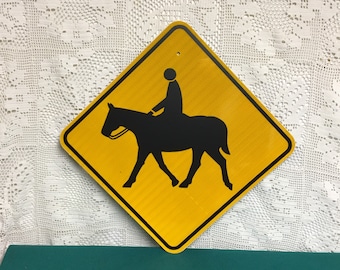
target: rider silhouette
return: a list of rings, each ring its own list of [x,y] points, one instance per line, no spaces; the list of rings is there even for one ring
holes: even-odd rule
[[[165,70],[164,75],[165,79],[169,81],[167,93],[165,99],[163,100],[152,109],[151,112],[152,113],[156,112],[164,108],[164,110],[162,114],[163,117],[170,118],[175,118],[182,115],[182,97],[180,88],[178,83],[176,80],[176,73],[174,69],[170,68],[169,68]]]
[[[192,163],[186,178],[180,185],[181,188],[187,188],[192,182],[193,178],[200,166],[203,153],[205,152],[220,165],[224,183],[232,191],[232,184],[229,180],[226,165],[226,160],[220,152],[221,148],[225,154],[230,154],[227,143],[227,128],[224,122],[216,117],[208,116],[188,116],[182,113],[182,97],[180,87],[176,80],[176,73],[174,69],[169,68],[164,71],[164,78],[169,81],[166,97],[147,114],[150,115],[164,108],[164,111],[157,117],[146,116],[142,113],[122,108],[116,108],[109,103],[109,111],[102,130],[102,134],[111,139],[116,139],[130,130],[134,133],[138,146],[138,150],[137,159],[129,178],[122,187],[131,187],[136,180],[136,178],[147,157],[152,154],[160,167],[168,176],[172,182],[172,186],[176,186],[180,181],[173,175],[164,162],[162,155],[163,152],[176,152],[185,150],[191,148],[193,154]],[[115,135],[111,135],[113,130],[117,130],[121,126],[126,128]]]

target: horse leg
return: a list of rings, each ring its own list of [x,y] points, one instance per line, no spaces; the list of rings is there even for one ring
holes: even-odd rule
[[[169,170],[165,164],[162,156],[161,152],[152,152],[152,153],[156,160],[159,165],[160,168],[168,175],[172,182],[172,185],[173,187],[176,186],[179,182],[176,178]]]
[[[136,181],[136,177],[137,175],[144,163],[146,158],[149,154],[150,153],[146,151],[142,151],[141,149],[139,149],[137,158],[137,162],[136,163],[128,180],[123,186],[124,187],[131,187],[134,182]]]
[[[209,155],[220,165],[222,172],[223,180],[226,186],[231,190],[232,190],[232,183],[230,183],[229,178],[227,172],[226,164],[226,160],[219,151],[219,148],[215,148],[211,150],[206,150]]]
[[[190,168],[189,172],[185,181],[181,183],[180,187],[185,188],[187,188],[189,184],[193,183],[192,182],[192,179],[201,164],[201,158],[203,154],[204,151],[202,150],[194,150],[193,148],[193,161]]]

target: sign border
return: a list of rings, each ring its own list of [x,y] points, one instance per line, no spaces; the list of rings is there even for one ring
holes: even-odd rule
[[[190,244],[190,240],[194,240],[193,237],[197,234],[220,214],[247,190],[251,186],[272,169],[282,160],[283,161],[294,148],[294,141],[284,131],[278,122],[271,118],[268,112],[264,109],[259,100],[255,100],[249,93],[250,92],[225,65],[195,33],[186,23],[178,21],[171,24],[129,65],[126,70],[123,71],[119,77],[115,80],[86,108],[64,130],[60,138],[61,144],[66,151],[65,146],[105,185],[131,212],[153,234],[169,251],[174,253]],[[69,133],[81,122],[111,93],[151,54],[175,31],[179,29],[183,29],[204,52],[233,83],[254,106],[282,136],[287,142],[288,148],[257,175],[246,185],[216,211],[204,222],[198,227],[177,246],[171,246],[148,223],[100,174],[95,168],[93,168],[77,150],[72,147],[68,140]]]

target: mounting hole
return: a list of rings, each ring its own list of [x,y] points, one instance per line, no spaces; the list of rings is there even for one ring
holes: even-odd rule
[[[178,56],[180,56],[181,53],[179,51],[175,54]]]

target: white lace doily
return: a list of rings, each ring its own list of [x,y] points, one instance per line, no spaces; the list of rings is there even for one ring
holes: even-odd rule
[[[191,0],[152,1],[148,0],[64,0],[7,1],[1,0],[0,5],[0,188],[0,250],[1,257],[9,244],[156,246],[154,242],[59,146],[59,135],[62,129],[89,103],[172,21],[181,20],[190,24],[205,41],[296,138],[296,148],[292,156],[266,178],[192,244],[193,248],[300,251],[340,251],[340,11],[340,2],[336,0]]]

